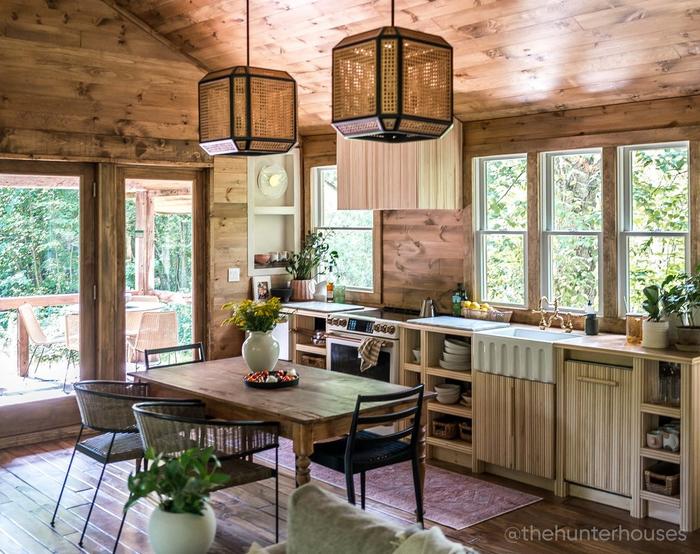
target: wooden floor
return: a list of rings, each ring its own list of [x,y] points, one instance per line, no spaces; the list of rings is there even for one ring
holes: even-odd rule
[[[0,451],[0,551],[4,553],[81,552],[77,543],[99,471],[98,465],[78,453],[55,530],[50,527],[49,522],[70,455],[72,442],[62,441]],[[665,548],[674,553],[700,552],[700,531],[689,535],[685,541],[672,542],[632,541],[605,542],[581,541],[532,542],[512,541],[505,535],[508,529],[533,526],[540,530],[558,528],[570,533],[574,530],[592,528],[637,530],[676,529],[671,525],[655,520],[633,520],[623,511],[576,499],[561,500],[541,490],[486,475],[484,478],[545,497],[541,502],[460,531],[445,529],[448,536],[485,552],[503,553],[522,552],[581,552],[611,553],[622,552],[653,553]],[[245,553],[253,541],[269,545],[274,539],[274,481],[268,481],[215,493],[212,498],[219,522],[216,541],[212,553]],[[109,465],[88,530],[85,546],[87,552],[110,552],[119,523],[120,511],[126,497],[125,479],[133,466],[129,463]],[[145,531],[152,506],[142,501],[130,511],[119,552],[150,553]],[[394,508],[375,502],[369,502],[367,509],[393,520],[398,513]],[[281,478],[281,504],[285,507],[287,498],[293,489],[293,481],[288,475]],[[328,486],[329,490],[342,494],[341,490]],[[286,511],[282,508],[282,518],[286,520]]]

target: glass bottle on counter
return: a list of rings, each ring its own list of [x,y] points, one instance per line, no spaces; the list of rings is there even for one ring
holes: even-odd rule
[[[462,305],[462,301],[466,299],[466,293],[462,284],[463,283],[457,283],[457,287],[454,291],[452,295],[452,311],[454,316],[461,316]]]
[[[586,308],[585,327],[585,335],[597,335],[599,332],[599,321],[594,307],[591,300],[589,300]]]
[[[330,303],[334,302],[334,284],[330,277],[330,275],[328,281],[327,279],[326,290],[326,300],[329,304]]]

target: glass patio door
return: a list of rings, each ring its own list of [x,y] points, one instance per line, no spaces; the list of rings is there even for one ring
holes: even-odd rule
[[[93,237],[94,233],[92,186],[93,166],[80,164],[0,161],[0,417],[16,422],[11,429],[3,426],[0,436],[58,426],[65,420],[66,424],[74,423],[75,402],[70,396],[73,381],[94,377],[94,306],[92,296],[93,276],[89,272],[94,251]],[[15,415],[37,402],[52,402],[51,418],[36,422]]]
[[[193,256],[193,193],[195,177],[178,171],[141,169],[127,171],[125,177],[125,339],[127,372],[144,368],[144,350],[189,344],[194,341],[193,322],[194,317]]]

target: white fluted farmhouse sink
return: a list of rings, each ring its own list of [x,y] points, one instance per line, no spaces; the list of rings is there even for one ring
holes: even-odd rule
[[[559,331],[544,331],[536,329],[516,328],[510,327],[506,328],[489,330],[474,333],[472,340],[472,369],[518,378],[548,383],[555,383],[554,342],[574,339],[581,335]]]

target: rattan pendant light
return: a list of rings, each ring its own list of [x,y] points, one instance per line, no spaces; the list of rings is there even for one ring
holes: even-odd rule
[[[246,0],[246,45],[247,57],[245,66],[237,66],[207,74],[199,83],[199,124],[200,146],[210,155],[241,155],[246,156],[284,153],[289,151],[296,142],[297,128],[297,109],[296,81],[286,72],[250,66],[250,34],[249,23],[250,17],[249,0]]]
[[[451,127],[453,114],[452,47],[441,37],[394,26],[394,0],[391,0],[391,25],[345,38],[333,48],[332,124],[346,138],[391,142],[404,142],[439,138]]]

